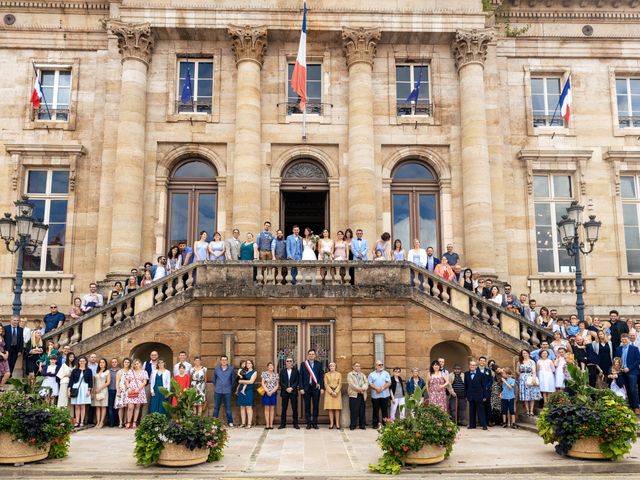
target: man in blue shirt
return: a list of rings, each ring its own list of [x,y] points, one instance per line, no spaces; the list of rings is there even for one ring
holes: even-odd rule
[[[188,265],[192,263],[194,259],[193,253],[193,249],[187,245],[186,240],[181,240],[178,245],[179,249],[179,253],[181,257],[182,266]]]
[[[299,235],[300,229],[298,225],[294,225],[293,230],[293,234],[288,236],[286,240],[286,248],[287,260],[293,260],[297,261],[301,260],[302,256],[302,239]],[[291,268],[291,274],[293,278],[292,284],[296,284],[297,268]]]
[[[235,379],[234,369],[228,365],[228,357],[225,355],[221,355],[219,364],[215,367],[212,380],[214,387],[214,408],[213,417],[218,418],[221,403],[224,402],[225,409],[227,420],[229,427],[233,427],[233,419],[231,405],[231,394]]]
[[[264,230],[257,235],[256,242],[259,253],[259,260],[272,260],[271,248],[274,237],[271,231],[270,232],[271,224],[268,220],[264,224]]]
[[[353,255],[353,259],[356,261],[366,261],[368,258],[368,242],[362,238],[363,236],[363,229],[356,229],[356,238],[352,240],[351,245],[351,251]]]
[[[451,267],[455,266],[459,261],[459,255],[455,252],[453,250],[453,244],[448,244],[446,247],[446,252],[442,256],[446,258],[447,258],[448,262]]]
[[[371,397],[373,409],[372,418],[372,425],[374,429],[378,427],[379,422],[385,423],[384,419],[389,417],[389,402],[390,394],[389,387],[391,384],[391,379],[389,373],[384,370],[382,361],[376,359],[375,366],[375,370],[368,375],[368,383],[372,390]]]
[[[57,305],[51,303],[50,308],[50,313],[44,316],[45,332],[46,333],[62,326],[65,320],[65,315],[58,311]]]

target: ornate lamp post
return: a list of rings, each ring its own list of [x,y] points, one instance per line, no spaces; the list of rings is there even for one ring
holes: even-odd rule
[[[19,317],[22,306],[21,299],[23,279],[23,262],[25,253],[31,254],[42,244],[49,227],[40,221],[38,221],[32,216],[35,205],[29,201],[27,196],[23,195],[21,199],[15,202],[16,210],[15,218],[11,218],[11,213],[5,213],[4,218],[0,219],[0,237],[5,241],[7,250],[11,253],[18,253],[18,263],[16,273],[14,293],[14,300],[12,306],[12,314]]]
[[[575,263],[576,285],[576,308],[579,320],[584,320],[584,302],[583,295],[584,291],[582,274],[580,260],[580,253],[587,255],[591,253],[598,238],[601,222],[596,220],[596,215],[589,215],[589,220],[583,223],[582,217],[584,206],[579,205],[577,201],[573,201],[567,209],[567,215],[563,215],[561,219],[557,224],[562,244],[566,249],[569,256],[574,257]],[[587,250],[585,243],[580,241],[579,228],[582,224],[585,233],[586,241],[589,245]]]

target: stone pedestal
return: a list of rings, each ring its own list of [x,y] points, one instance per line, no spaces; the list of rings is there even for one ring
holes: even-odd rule
[[[267,30],[265,26],[256,27],[246,26],[242,27],[230,25],[227,32],[231,38],[237,69],[235,151],[233,165],[233,199],[232,226],[239,229],[243,235],[250,230],[257,236],[261,223],[261,137],[261,69],[267,46]]]
[[[110,269],[112,273],[128,273],[132,267],[139,266],[141,259],[144,180],[147,72],[152,53],[154,41],[149,23],[134,24],[111,20],[106,24],[111,33],[117,36],[119,50],[122,56],[122,72],[117,137],[116,160],[114,171],[114,181]]]
[[[453,52],[460,79],[461,152],[462,162],[463,207],[464,223],[464,263],[475,271],[491,275],[495,274],[495,268],[492,256],[487,254],[486,246],[494,244],[491,190],[491,174],[489,157],[485,105],[484,63],[486,56],[488,44],[493,38],[492,29],[467,31],[459,30],[452,45]]]
[[[348,182],[348,223],[354,231],[358,228],[363,229],[365,238],[371,243],[377,239],[376,216],[376,188],[373,110],[373,97],[372,74],[373,61],[376,51],[376,43],[380,38],[380,30],[376,28],[370,29],[360,28],[356,29],[344,27],[342,35],[349,73],[349,115],[348,120],[349,128],[348,139],[349,143]]]

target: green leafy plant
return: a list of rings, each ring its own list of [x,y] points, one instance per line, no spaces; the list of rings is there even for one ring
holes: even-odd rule
[[[135,438],[136,443],[134,452],[137,462],[142,465],[149,465],[157,462],[164,445],[168,443],[183,445],[191,450],[198,449],[209,449],[207,462],[219,461],[223,456],[223,451],[228,439],[228,433],[224,425],[216,418],[196,416],[193,412],[193,406],[199,395],[195,388],[180,389],[176,381],[172,380],[171,391],[159,388],[166,400],[162,403],[168,415],[156,413],[145,416],[136,431]]]
[[[612,460],[620,460],[629,452],[637,438],[636,431],[636,416],[626,405],[623,400],[608,389],[595,389],[588,384],[588,372],[584,372],[571,363],[567,367],[571,378],[565,381],[570,393],[558,392],[551,395],[549,401],[542,411],[537,422],[538,433],[543,439],[545,444],[555,444],[557,454],[566,455],[578,439],[595,438],[600,442],[600,450],[605,457]]]
[[[26,379],[22,381],[11,378],[10,382],[14,389],[0,395],[0,432],[9,433],[16,441],[34,446],[41,450],[50,445],[48,458],[62,458],[68,455],[71,431],[73,431],[73,424],[68,409],[50,405],[46,401],[39,393],[42,379]]]
[[[426,445],[437,445],[445,448],[445,458],[449,456],[452,450],[458,430],[457,426],[443,410],[434,405],[426,405],[423,400],[423,388],[417,387],[412,395],[405,398],[406,418],[397,420],[386,419],[386,423],[382,426],[377,440],[384,453],[377,463],[369,465],[370,470],[387,474],[399,474],[409,452],[416,452]]]

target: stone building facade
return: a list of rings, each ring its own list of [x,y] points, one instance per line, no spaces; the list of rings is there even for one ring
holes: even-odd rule
[[[545,304],[569,314],[576,299],[571,262],[558,245],[554,224],[572,199],[603,221],[600,239],[585,264],[587,313],[598,316],[615,306],[625,315],[637,315],[640,292],[640,7],[636,1],[400,0],[395,1],[309,0],[308,5],[309,106],[303,115],[288,88],[288,74],[296,55],[302,15],[301,2],[285,0],[263,2],[154,0],[0,1],[0,93],[0,208],[8,212],[21,194],[29,194],[50,226],[47,253],[28,258],[24,314],[40,316],[45,305],[54,301],[65,308],[95,280],[114,279],[163,253],[182,236],[192,242],[201,228],[230,238],[233,227],[257,233],[265,220],[289,228],[294,223],[336,230],[362,228],[371,244],[386,230],[408,247],[415,236],[440,251],[453,242],[465,266],[508,282]],[[0,313],[9,314],[15,255],[0,255]],[[570,75],[573,95],[571,118],[566,124],[554,110],[560,92]],[[36,110],[28,103],[38,73],[48,102]],[[405,99],[420,77],[420,99],[413,105]],[[194,84],[184,98],[186,71]]]

